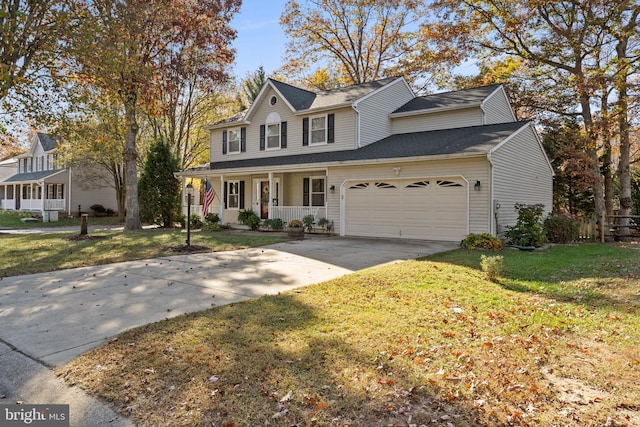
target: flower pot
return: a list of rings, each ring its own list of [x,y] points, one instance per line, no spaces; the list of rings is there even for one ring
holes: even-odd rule
[[[304,239],[304,229],[301,227],[289,227],[287,230],[287,234],[289,239],[296,239],[301,240],[299,239]]]

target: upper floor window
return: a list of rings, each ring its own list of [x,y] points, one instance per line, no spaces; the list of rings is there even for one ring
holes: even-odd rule
[[[275,150],[287,147],[287,121],[281,121],[279,114],[276,112],[271,112],[266,119],[266,124],[260,126],[260,150]]]
[[[240,153],[240,130],[238,129],[233,129],[228,131],[228,153]]]
[[[232,154],[244,152],[246,151],[246,128],[236,128],[223,131],[223,154]]]
[[[335,114],[326,114],[328,115],[318,116],[303,119],[303,146],[329,143],[333,143],[335,141],[334,134],[334,130]]]
[[[326,143],[326,116],[321,116],[319,117],[314,117],[310,119],[311,124],[310,129],[310,143],[315,144]]]
[[[271,124],[267,125],[267,132],[266,149],[280,149],[280,123],[275,124]]]

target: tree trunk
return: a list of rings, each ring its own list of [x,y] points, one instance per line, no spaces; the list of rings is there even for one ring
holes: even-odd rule
[[[620,240],[626,241],[630,240],[629,219],[628,217],[631,213],[632,204],[631,191],[630,166],[630,146],[628,112],[628,75],[630,66],[627,56],[627,39],[623,38],[616,46],[617,58],[617,71],[616,88],[618,93],[617,108],[619,135],[619,162],[618,166],[620,214],[621,215],[619,228]]]
[[[598,142],[597,133],[594,129],[590,103],[590,97],[585,84],[579,85],[580,97],[580,101],[582,110],[581,114],[583,118],[585,130],[588,136],[588,144],[587,153],[591,161],[591,167],[594,173],[594,176],[598,177],[598,181],[594,184],[593,188],[595,211],[598,224],[601,220],[602,214],[605,210],[604,195],[602,183],[602,175],[600,169],[600,160],[598,154]],[[600,224],[601,228],[605,224]]]
[[[610,216],[614,214],[613,202],[614,184],[612,150],[611,137],[611,125],[609,113],[608,97],[609,93],[605,82],[601,88],[602,92],[601,99],[601,110],[600,131],[603,143],[602,167],[602,171],[604,182],[604,199],[606,215]]]
[[[125,125],[126,129],[125,136],[125,147],[123,151],[124,167],[124,175],[126,192],[125,203],[125,219],[124,230],[137,230],[142,229],[142,226],[139,215],[137,166],[136,162],[137,160],[136,141],[138,129],[136,118],[136,102],[137,96],[133,93],[129,93],[125,103]]]

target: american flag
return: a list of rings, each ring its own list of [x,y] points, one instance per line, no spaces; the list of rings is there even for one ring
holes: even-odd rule
[[[205,216],[208,214],[208,210],[210,205],[215,198],[216,197],[216,193],[211,184],[208,178],[206,178],[205,185],[205,189],[204,198],[203,202],[202,209],[203,216],[207,217]]]

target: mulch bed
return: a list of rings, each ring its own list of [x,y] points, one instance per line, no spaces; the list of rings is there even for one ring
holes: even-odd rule
[[[212,249],[206,246],[196,245],[189,245],[183,244],[185,245],[178,245],[168,246],[166,249],[171,252],[180,253],[195,253],[210,252]]]
[[[72,241],[77,241],[92,240],[103,239],[107,237],[108,236],[92,235],[88,235],[90,234],[84,235],[79,235],[81,234],[73,236],[67,237],[66,236],[65,240]]]

